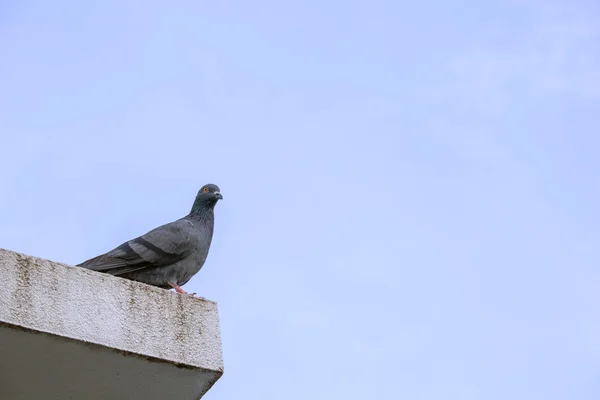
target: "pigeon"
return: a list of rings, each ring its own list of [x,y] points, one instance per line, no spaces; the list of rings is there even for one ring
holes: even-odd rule
[[[223,198],[217,185],[207,184],[199,190],[189,214],[173,222],[158,227],[141,236],[126,242],[110,251],[79,264],[76,266],[105,273],[140,282],[165,289],[172,289],[181,294],[188,294],[181,287],[191,279],[203,266],[207,258],[213,235],[214,225],[214,208],[217,202]]]

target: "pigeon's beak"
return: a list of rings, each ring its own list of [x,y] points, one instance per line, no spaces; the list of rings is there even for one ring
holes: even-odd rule
[[[223,197],[220,192],[214,192],[214,194],[217,199],[221,199],[222,201]]]

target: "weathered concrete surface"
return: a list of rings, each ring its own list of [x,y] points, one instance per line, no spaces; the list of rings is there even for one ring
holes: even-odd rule
[[[222,375],[223,365],[217,308],[215,303],[88,270],[69,266],[0,249],[0,359],[0,399],[18,400],[111,399],[167,399],[198,400]]]

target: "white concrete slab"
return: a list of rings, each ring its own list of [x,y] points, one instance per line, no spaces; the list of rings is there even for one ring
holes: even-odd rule
[[[115,277],[0,249],[0,371],[0,399],[18,400],[111,399],[167,399],[196,400],[202,397],[223,373],[223,365],[217,308],[215,302],[184,295]]]

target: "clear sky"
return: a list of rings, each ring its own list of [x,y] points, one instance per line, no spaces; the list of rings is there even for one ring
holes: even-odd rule
[[[219,303],[226,373],[205,399],[294,400],[368,399],[453,400],[597,400],[600,396],[600,6],[597,1],[314,1],[4,1],[0,2],[0,247],[71,264],[83,261],[187,213],[199,188],[207,182],[219,184],[225,199],[217,205],[214,242],[205,268],[184,287]]]

